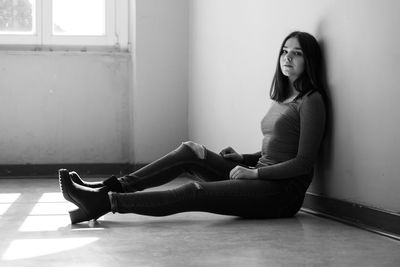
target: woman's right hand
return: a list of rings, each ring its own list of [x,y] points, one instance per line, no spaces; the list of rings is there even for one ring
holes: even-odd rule
[[[228,147],[224,149],[219,153],[223,158],[231,160],[237,162],[243,162],[243,156],[235,151],[232,147]]]

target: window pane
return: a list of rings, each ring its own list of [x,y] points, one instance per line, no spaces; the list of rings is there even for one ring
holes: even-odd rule
[[[53,8],[53,14],[52,19],[53,27],[53,35],[59,35],[100,36],[105,35],[105,0],[52,0]]]
[[[34,19],[35,15],[35,0],[0,0],[0,34],[33,34],[35,31]]]

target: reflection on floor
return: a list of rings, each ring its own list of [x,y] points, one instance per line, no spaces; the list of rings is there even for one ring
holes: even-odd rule
[[[157,218],[135,215],[108,214],[95,223],[84,223],[71,226],[67,212],[75,206],[65,201],[59,192],[57,179],[0,179],[0,266],[185,266],[371,266],[400,266],[400,242],[346,225],[300,212],[295,218],[271,220],[243,220],[231,217],[195,212],[180,214],[162,218]],[[183,179],[164,186],[168,188],[187,181]]]

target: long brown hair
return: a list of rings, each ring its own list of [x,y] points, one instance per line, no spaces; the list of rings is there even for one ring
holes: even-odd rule
[[[298,98],[300,98],[306,94],[316,91],[320,92],[324,99],[326,95],[324,85],[322,81],[322,56],[320,47],[316,39],[311,34],[304,32],[296,31],[289,34],[284,40],[281,45],[277,64],[270,90],[270,98],[281,103],[289,96],[289,80],[287,76],[283,75],[280,65],[280,57],[283,51],[283,48],[287,40],[291,38],[297,38],[303,52],[305,68],[303,73],[294,81],[294,87],[299,93]]]

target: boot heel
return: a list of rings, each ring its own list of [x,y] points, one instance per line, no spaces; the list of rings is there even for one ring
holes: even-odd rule
[[[71,221],[71,224],[74,224],[79,223],[85,221],[89,221],[90,219],[87,215],[83,210],[78,208],[78,209],[70,211],[69,212],[70,217]]]

